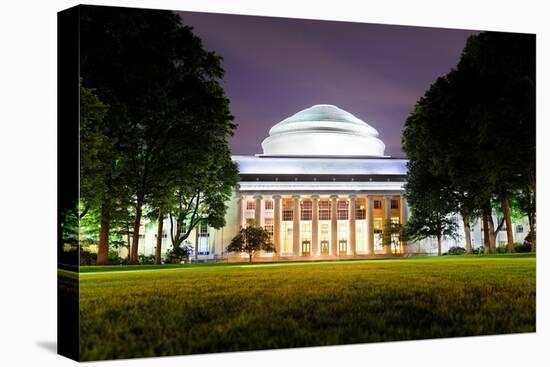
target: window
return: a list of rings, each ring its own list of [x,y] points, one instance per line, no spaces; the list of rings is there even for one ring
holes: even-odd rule
[[[357,199],[356,204],[356,211],[355,216],[357,220],[365,220],[366,218],[366,206],[365,199]]]
[[[199,230],[199,237],[208,237],[208,226],[205,224],[201,224]]]
[[[319,220],[330,220],[331,218],[331,205],[329,200],[320,200],[319,203]]]
[[[300,205],[301,211],[301,220],[307,221],[312,220],[312,201],[310,200],[303,200]]]
[[[292,221],[293,219],[293,201],[290,199],[285,199],[283,202],[283,221]]]
[[[516,233],[523,233],[523,225],[516,225]]]
[[[380,209],[382,207],[381,204],[381,200],[374,200],[374,209]]]
[[[271,218],[265,218],[265,221],[264,228],[267,232],[269,234],[269,238],[272,242],[273,238],[274,230],[274,220]]]
[[[349,218],[349,202],[346,200],[341,200],[337,201],[337,219],[340,220],[348,220]]]
[[[399,208],[398,201],[397,199],[391,199],[390,203],[391,207],[391,209],[397,209]]]
[[[255,201],[251,200],[248,200],[246,204],[246,209],[249,210],[255,210]]]
[[[265,210],[273,210],[273,200],[266,200],[264,206],[265,204]]]

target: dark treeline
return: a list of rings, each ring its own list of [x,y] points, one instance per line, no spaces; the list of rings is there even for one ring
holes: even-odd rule
[[[182,243],[200,222],[218,228],[223,226],[227,200],[238,181],[237,168],[231,160],[227,141],[236,127],[229,110],[229,102],[220,83],[224,75],[221,57],[204,49],[201,41],[182,21],[178,15],[168,11],[85,6],[81,8],[81,47],[80,51],[81,83],[80,120],[81,158],[81,198],[79,208],[80,229],[92,228],[92,237],[98,244],[97,264],[108,264],[110,247],[128,247],[128,263],[137,263],[140,227],[144,216],[148,216],[158,223],[158,238],[155,261],[159,264],[164,218],[171,218],[170,236],[175,252],[182,251]]]
[[[406,194],[412,210],[408,227],[409,237],[418,238],[438,238],[440,254],[442,237],[457,235],[454,214],[460,214],[463,219],[465,243],[468,254],[472,252],[470,224],[474,220],[482,220],[484,230],[484,251],[496,252],[496,234],[505,226],[507,234],[507,252],[514,252],[512,221],[513,216],[528,216],[530,231],[527,238],[533,252],[536,248],[536,161],[535,80],[535,35],[484,32],[469,38],[457,66],[446,75],[437,79],[418,102],[406,122],[402,137],[403,147],[410,161]],[[499,213],[497,223],[493,221],[492,211]]]

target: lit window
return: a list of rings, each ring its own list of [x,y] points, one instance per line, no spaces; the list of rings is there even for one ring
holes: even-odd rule
[[[312,201],[310,200],[303,200],[300,205],[301,211],[301,220],[303,220],[307,221],[312,220]]]
[[[208,226],[205,224],[201,224],[200,226],[199,233],[199,237],[208,237]]]
[[[320,200],[319,203],[319,220],[330,220],[331,218],[331,204],[329,200]]]
[[[282,218],[283,216],[283,221],[292,221],[293,219],[293,200],[289,199],[285,199],[283,202],[283,213]]]
[[[266,200],[265,203],[265,210],[273,210],[273,200]]]
[[[348,220],[349,218],[349,204],[347,200],[339,200],[337,203],[337,219],[340,220]]]
[[[399,208],[398,204],[398,200],[396,199],[391,199],[390,206],[391,204],[391,209],[395,209]]]
[[[274,228],[274,220],[271,218],[266,218],[265,221],[264,228],[267,232],[271,241],[273,240]]]
[[[523,225],[516,225],[516,233],[523,233]]]
[[[380,209],[381,207],[381,200],[374,200],[374,208],[376,209]]]
[[[255,201],[251,200],[248,200],[246,204],[246,209],[249,210],[255,210]]]
[[[365,220],[366,218],[366,204],[365,199],[357,199],[356,204],[356,211],[355,216],[357,220]]]

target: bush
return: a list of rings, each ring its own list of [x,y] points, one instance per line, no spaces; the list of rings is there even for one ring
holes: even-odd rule
[[[475,254],[484,254],[484,246],[478,246],[480,247],[474,248],[472,249],[472,253]]]
[[[531,246],[530,242],[526,242],[522,243],[514,243],[515,252],[520,253],[526,253],[531,251]]]
[[[496,249],[496,253],[500,253],[499,254],[503,253],[507,253],[507,246],[505,245],[503,246],[497,246]]]
[[[108,260],[110,265],[126,265],[127,263],[127,259],[119,256],[118,251],[114,250],[109,250],[108,256]]]
[[[150,255],[146,256],[142,254],[141,253],[138,257],[139,264],[154,264],[155,262],[155,257],[154,255]]]
[[[169,263],[176,264],[180,264],[182,261],[187,262],[191,253],[193,248],[188,243],[184,243],[182,246],[175,248],[169,249],[166,254],[166,262]]]
[[[90,252],[80,248],[80,265],[85,265],[83,266],[92,265],[96,265],[97,261],[97,253]]]
[[[449,255],[462,255],[466,254],[466,249],[458,246],[454,246],[450,248],[449,249],[447,253]]]

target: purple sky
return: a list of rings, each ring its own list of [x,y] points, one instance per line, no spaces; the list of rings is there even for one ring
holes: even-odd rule
[[[466,40],[474,31],[296,19],[200,13],[180,12],[184,24],[193,26],[196,34],[201,37],[207,49],[215,51],[223,57],[226,74],[224,86],[231,103],[231,111],[239,125],[230,143],[233,154],[262,154],[261,143],[268,135],[268,131],[273,125],[298,111],[316,104],[333,104],[353,114],[378,130],[382,141],[386,144],[386,154],[396,157],[404,157],[400,144],[400,137],[404,122],[416,102],[437,77],[445,74],[457,64]]]

